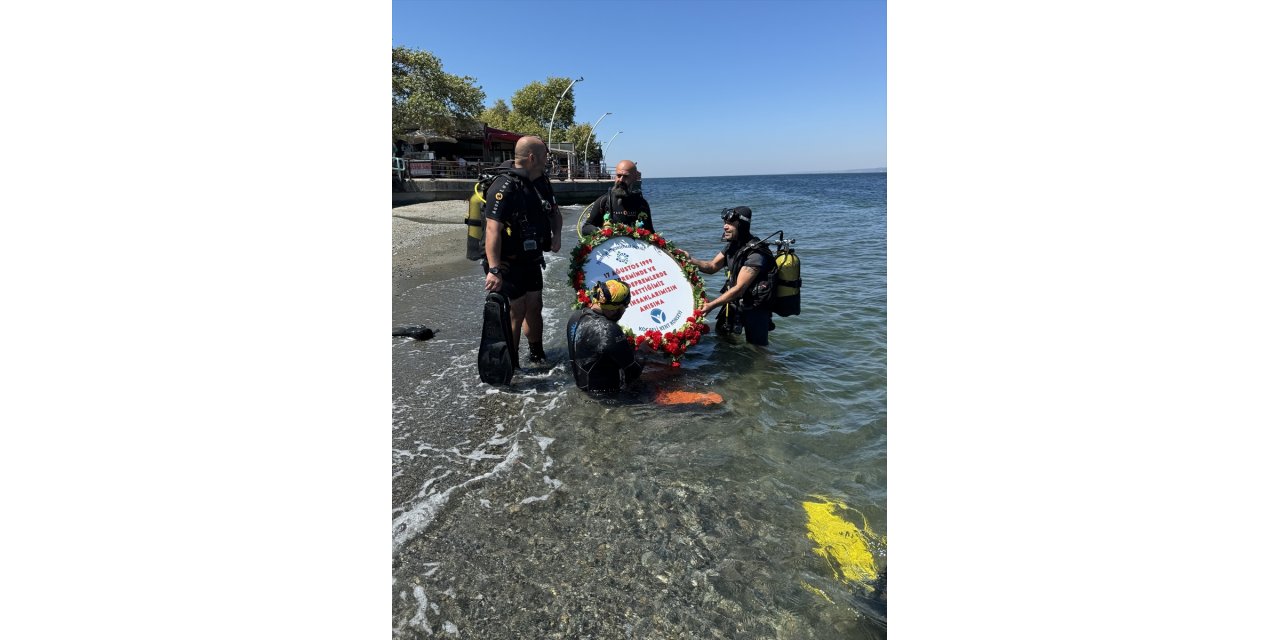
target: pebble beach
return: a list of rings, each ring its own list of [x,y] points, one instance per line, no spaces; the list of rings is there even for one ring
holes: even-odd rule
[[[393,290],[397,295],[410,288],[439,277],[452,277],[473,268],[479,273],[474,263],[465,259],[466,226],[464,222],[469,202],[462,200],[445,200],[392,207],[392,248]]]

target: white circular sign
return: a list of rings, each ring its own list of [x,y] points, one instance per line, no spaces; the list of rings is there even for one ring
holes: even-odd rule
[[[695,307],[693,288],[677,260],[664,249],[645,240],[628,237],[617,237],[606,240],[593,249],[583,263],[584,287],[589,290],[595,282],[617,278],[628,284],[631,297],[629,305],[618,324],[638,335],[653,330],[664,333],[678,329],[689,319]]]

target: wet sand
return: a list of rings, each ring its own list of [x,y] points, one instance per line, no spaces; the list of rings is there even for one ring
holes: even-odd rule
[[[465,254],[467,227],[464,222],[469,202],[462,200],[447,200],[405,205],[392,208],[392,254],[393,294],[398,295],[423,283],[454,277],[470,272],[480,275],[479,263],[467,260]]]

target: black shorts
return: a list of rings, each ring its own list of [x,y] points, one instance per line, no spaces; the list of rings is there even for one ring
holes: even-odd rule
[[[540,259],[533,261],[519,261],[511,263],[503,277],[500,292],[513,301],[523,296],[529,292],[540,292],[543,287],[542,264]]]
[[[731,303],[720,309],[716,322],[715,331],[721,334],[741,334],[745,332],[746,342],[761,346],[768,346],[768,334],[772,327],[772,312],[766,308],[743,310],[739,304]]]
[[[767,347],[772,313],[767,309],[753,309],[742,311],[741,318],[747,343]]]

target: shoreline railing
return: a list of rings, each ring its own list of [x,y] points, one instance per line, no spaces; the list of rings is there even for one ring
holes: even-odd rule
[[[413,177],[432,179],[475,179],[482,173],[490,171],[497,167],[500,163],[481,162],[477,159],[466,159],[464,164],[455,160],[429,159],[426,153],[418,152],[409,152],[400,157],[393,157],[393,177],[400,181]],[[547,167],[546,174],[550,180],[613,180],[609,168],[596,165],[574,165],[572,172],[557,163]],[[416,161],[417,165],[410,171],[410,161]],[[425,168],[420,165],[430,162]]]

